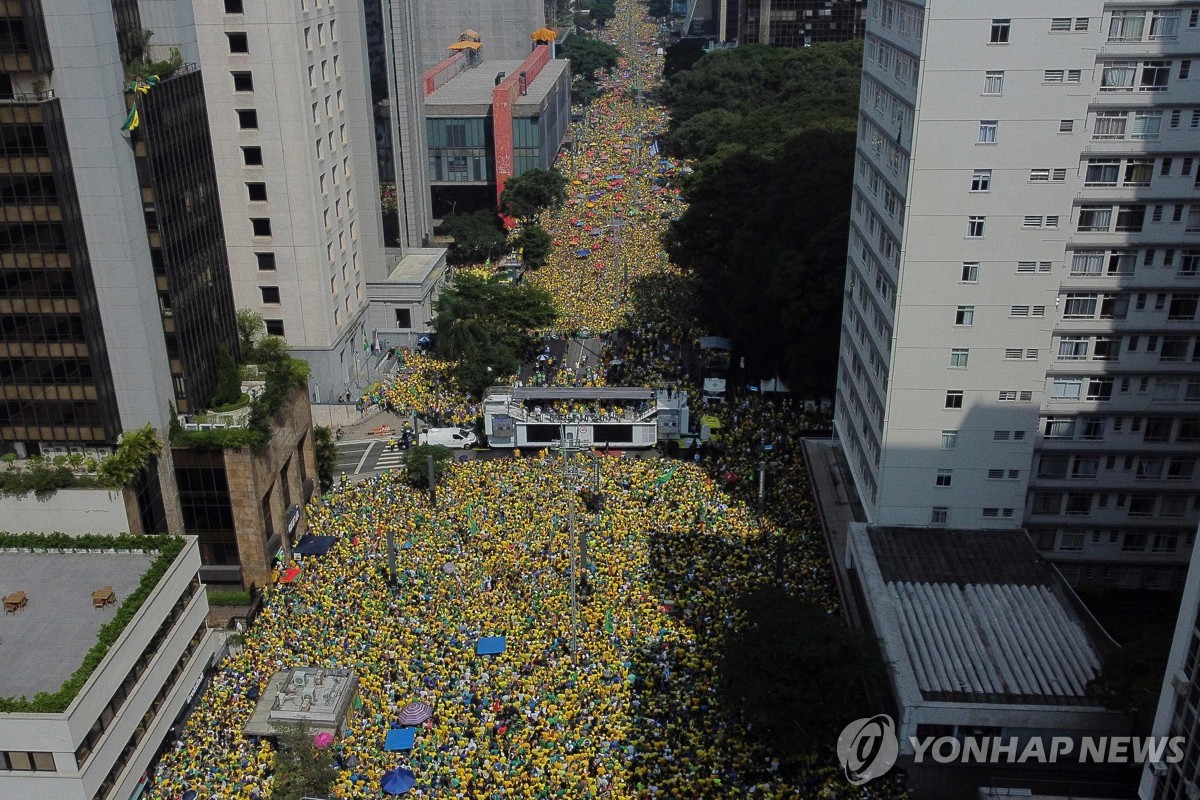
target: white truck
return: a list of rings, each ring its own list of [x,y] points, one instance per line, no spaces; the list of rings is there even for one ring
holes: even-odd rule
[[[436,445],[442,445],[452,449],[462,449],[474,446],[478,440],[474,432],[465,429],[450,427],[433,428],[418,434],[417,443],[421,445],[431,444]]]

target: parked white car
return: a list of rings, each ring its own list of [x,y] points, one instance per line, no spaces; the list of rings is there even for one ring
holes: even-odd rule
[[[465,429],[448,427],[444,428],[432,428],[425,432],[418,434],[418,444],[426,444],[441,445],[454,449],[462,449],[471,447],[476,444],[477,440],[475,433]]]

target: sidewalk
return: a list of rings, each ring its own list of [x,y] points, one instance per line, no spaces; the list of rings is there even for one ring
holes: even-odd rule
[[[866,522],[865,514],[859,502],[840,449],[831,439],[803,439],[802,444],[806,463],[808,467],[810,484],[817,502],[832,563],[834,577],[848,623],[856,629],[862,629],[862,613],[850,588],[845,568],[845,556],[848,527],[851,522]]]

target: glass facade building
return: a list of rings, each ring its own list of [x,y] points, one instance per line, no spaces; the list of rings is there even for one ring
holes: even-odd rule
[[[111,232],[96,226],[96,196],[112,197],[114,208],[131,199],[119,175],[129,161],[121,146],[114,149],[111,161],[96,161],[95,147],[89,149],[87,196],[80,196],[71,144],[79,134],[78,104],[93,101],[97,109],[120,97],[121,84],[63,58],[56,72],[40,2],[20,0],[0,5],[0,275],[0,448],[35,454],[45,447],[102,448],[114,446],[123,428],[143,423],[122,419],[122,402],[113,375],[121,372],[112,349],[147,345],[143,332],[130,327],[131,343],[119,327],[136,322],[100,305],[98,286],[149,287],[144,281],[154,280],[162,329],[149,331],[151,341],[162,335],[173,383],[173,399],[181,412],[206,407],[215,388],[218,344],[236,354],[238,338],[201,76],[193,64],[185,64],[137,99],[140,123],[128,136],[145,225]],[[140,60],[146,45],[137,0],[114,0],[111,4],[117,48],[125,62]],[[145,401],[165,415],[168,398],[140,398],[134,417],[144,419]],[[150,270],[139,263],[139,240],[143,234],[149,250]],[[114,260],[114,242],[129,242],[124,257]],[[100,229],[115,238],[88,242]],[[59,98],[46,84],[71,88]]]
[[[116,405],[76,195],[75,184],[59,101],[46,95],[0,104],[0,204],[4,205],[0,233],[0,442],[55,442],[97,445],[115,441],[119,428]]]
[[[428,118],[426,122],[429,153],[429,174],[432,183],[463,183],[484,184],[494,181],[494,171],[491,166],[494,160],[494,151],[491,118]]]
[[[197,69],[185,67],[138,100],[143,121],[132,137],[163,327],[178,410],[188,412],[206,408],[217,386],[216,352],[219,345],[236,355],[238,342],[233,299],[201,76]]]

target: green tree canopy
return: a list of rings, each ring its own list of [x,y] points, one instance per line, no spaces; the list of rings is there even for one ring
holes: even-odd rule
[[[665,80],[669,81],[680,72],[691,69],[705,54],[704,41],[696,38],[687,38],[679,41],[665,48],[663,75]],[[665,2],[669,4],[669,0],[661,0]]]
[[[507,241],[496,214],[486,211],[480,211],[467,214],[457,214],[449,216],[443,221],[444,232],[454,239],[454,243],[450,249],[449,256],[450,261],[455,264],[476,263],[496,257],[505,251]]]
[[[250,359],[259,338],[265,330],[265,323],[261,314],[248,308],[237,309],[236,316],[236,322],[239,339],[239,348],[243,359]]]
[[[616,47],[590,35],[578,33],[567,39],[559,50],[560,56],[570,60],[572,74],[588,79],[594,78],[597,71],[615,68],[621,55],[620,50]]]
[[[427,488],[428,484],[428,457],[432,455],[434,459],[434,467],[435,481],[439,482],[453,460],[453,451],[444,445],[436,444],[423,444],[413,446],[404,451],[402,458],[402,466],[409,481],[415,486]]]
[[[672,16],[672,0],[650,0],[646,3],[648,15],[653,18],[662,19]]]
[[[688,68],[676,70],[664,88],[664,99],[671,110],[670,139],[681,155],[702,160],[715,154],[723,143],[768,154],[790,134],[812,126],[854,128],[857,118],[862,55],[861,40],[834,43],[823,43],[807,48],[774,48],[762,45],[748,45],[709,53]]]
[[[591,20],[598,26],[602,27],[615,17],[615,0],[582,0],[580,4],[581,8],[585,9],[589,12]]]
[[[321,494],[327,493],[332,489],[337,458],[337,451],[333,433],[328,426],[314,426],[314,437],[315,459]]]
[[[855,143],[853,134],[810,130],[789,138],[775,159],[744,151],[712,163],[685,185],[689,208],[667,233],[672,261],[691,271],[699,284],[701,326],[731,338],[756,378],[779,373],[792,389],[829,396],[834,388],[853,163]]]
[[[742,597],[737,604],[745,622],[726,640],[720,668],[722,703],[732,716],[752,724],[764,742],[781,758],[799,757],[812,752],[812,747],[827,748],[836,738],[840,729],[866,707],[866,691],[883,684],[884,669],[877,642],[847,627],[841,619],[778,588],[768,586]]]
[[[241,384],[237,364],[233,357],[224,345],[217,344],[217,363],[218,379],[216,388],[211,401],[212,406],[223,406],[235,404],[241,397]]]
[[[532,168],[507,180],[500,197],[500,210],[504,213],[525,220],[533,219],[543,208],[558,208],[567,200],[566,179],[555,169]]]
[[[294,722],[274,723],[277,733],[278,747],[274,761],[274,777],[271,793],[272,800],[299,800],[304,797],[325,795],[338,776],[333,761],[332,749],[317,749],[313,743],[313,737],[304,723]]]
[[[455,383],[464,391],[479,394],[490,385],[518,370],[525,351],[532,343],[530,331],[550,327],[557,317],[552,298],[546,290],[527,283],[518,284],[461,273],[439,296],[435,304],[436,317],[434,321],[438,351],[445,358],[458,362],[453,373]]]
[[[513,243],[521,249],[523,263],[530,268],[539,268],[547,262],[552,249],[552,238],[548,232],[538,224],[522,226]]]

